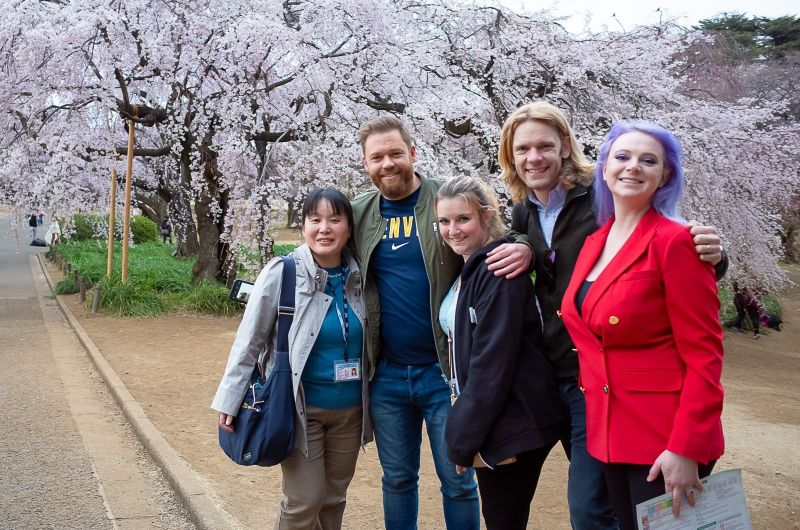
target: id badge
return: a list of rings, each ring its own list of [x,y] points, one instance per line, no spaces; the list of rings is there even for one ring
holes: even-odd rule
[[[334,378],[335,382],[357,381],[361,380],[361,372],[360,359],[358,360],[346,361],[342,360],[334,362]]]

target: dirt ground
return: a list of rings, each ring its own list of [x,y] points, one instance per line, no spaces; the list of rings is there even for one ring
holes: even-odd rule
[[[208,408],[225,365],[239,319],[189,315],[172,315],[156,319],[116,318],[88,313],[74,295],[65,297],[74,313],[150,418],[181,456],[212,484],[229,513],[235,513],[246,528],[271,528],[280,494],[280,468],[250,469],[233,465],[217,447],[216,413]],[[800,267],[794,266],[788,270],[796,285],[781,294],[786,324],[782,332],[766,331],[758,342],[747,335],[726,331],[724,380],[726,397],[723,421],[727,450],[716,469],[742,468],[750,513],[754,529],[800,529],[800,451],[796,450],[800,432],[800,398],[796,389],[800,376],[800,285]],[[348,495],[345,529],[382,528],[380,469],[374,444],[369,444],[362,455]],[[548,458],[535,499],[528,529],[569,530],[566,506],[566,458],[558,445]],[[440,494],[428,447],[424,446],[420,482],[420,529],[443,529]]]

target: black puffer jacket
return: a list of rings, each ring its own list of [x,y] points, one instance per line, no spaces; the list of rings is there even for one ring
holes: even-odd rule
[[[454,342],[457,377],[461,393],[448,416],[445,435],[450,460],[457,465],[470,467],[477,452],[491,466],[511,456],[554,443],[563,431],[565,415],[559,395],[554,370],[542,352],[539,315],[534,302],[532,281],[524,275],[511,280],[494,276],[485,265],[486,253],[508,240],[496,240],[480,250],[467,261],[461,273],[461,285],[457,304]]]

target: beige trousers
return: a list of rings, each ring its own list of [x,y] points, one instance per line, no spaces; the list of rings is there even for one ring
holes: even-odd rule
[[[362,419],[362,406],[330,410],[311,407],[306,407],[308,450],[307,458],[296,448],[289,457],[281,463],[283,478],[283,496],[275,526],[275,530],[341,530],[346,501],[346,491],[353,477],[360,446]]]

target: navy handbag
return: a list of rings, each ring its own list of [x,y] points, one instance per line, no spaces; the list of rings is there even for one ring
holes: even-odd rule
[[[295,280],[295,263],[292,257],[283,257],[283,271],[278,313],[278,331],[274,367],[268,379],[261,374],[260,365],[256,363],[244,401],[233,423],[234,431],[229,432],[219,428],[219,443],[224,452],[237,464],[244,465],[273,466],[287,458],[294,449],[295,425],[295,404],[288,350],[288,333],[294,314]]]

